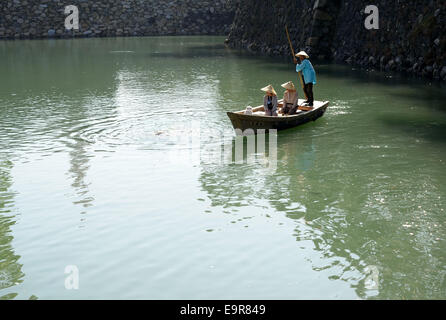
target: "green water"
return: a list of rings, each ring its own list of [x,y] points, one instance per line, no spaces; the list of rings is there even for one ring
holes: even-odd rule
[[[281,95],[280,84],[297,78],[288,60],[258,57],[230,50],[222,45],[224,37],[175,37],[165,38],[93,39],[74,40],[0,42],[0,298],[79,299],[102,298],[127,299],[386,299],[446,298],[446,89],[434,84],[405,80],[394,75],[353,70],[347,67],[315,63],[318,77],[315,98],[332,102],[324,117],[315,122],[279,133],[277,144],[277,169],[264,167],[261,154],[253,154],[254,160],[243,164],[213,162],[210,149],[231,145],[236,140],[226,113],[262,103],[261,88],[271,82]],[[79,272],[79,289],[65,289],[65,266],[75,265]],[[190,139],[198,139],[199,145],[191,148]]]

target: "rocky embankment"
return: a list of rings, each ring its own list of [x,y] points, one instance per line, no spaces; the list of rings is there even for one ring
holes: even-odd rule
[[[440,80],[446,80],[446,0],[415,0],[411,1],[393,0],[377,0],[372,3],[379,8],[379,30],[367,30],[363,24],[367,16],[364,11],[371,1],[361,0],[278,0],[263,6],[257,0],[245,0],[238,6],[227,42],[231,47],[244,48],[256,52],[273,55],[289,55],[289,51],[284,28],[287,23],[296,50],[308,50],[314,59],[332,59],[338,62],[347,63],[369,69],[400,72]]]
[[[0,39],[24,39],[47,38],[82,37],[131,36],[164,35],[228,35],[234,14],[234,8],[231,1],[225,0],[204,1],[200,0],[173,0],[169,1],[149,0],[71,0],[67,1],[55,0],[0,0]],[[67,5],[74,5],[78,7],[79,13],[79,30],[66,30],[64,24],[66,16],[64,10]]]
[[[350,1],[343,2],[338,19],[338,26],[332,50],[335,61],[358,65],[364,68],[388,71],[397,71],[429,78],[446,80],[446,1],[442,0],[429,1],[425,0],[403,1],[373,1],[379,9],[379,30],[368,30],[362,27],[366,16],[363,11],[369,1]]]

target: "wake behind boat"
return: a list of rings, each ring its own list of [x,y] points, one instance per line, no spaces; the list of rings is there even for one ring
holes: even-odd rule
[[[306,123],[310,121],[314,121],[323,116],[329,104],[329,101],[314,101],[313,109],[307,111],[297,110],[295,115],[284,115],[280,113],[278,116],[265,116],[265,111],[263,105],[252,109],[252,115],[245,114],[245,110],[234,112],[227,112],[227,114],[232,123],[234,129],[240,129],[245,134],[250,134],[244,130],[251,129],[257,134],[257,130],[266,129],[264,130],[273,129],[282,130],[298,126]],[[299,99],[298,105],[302,105],[305,100]],[[279,99],[279,106],[284,102]],[[239,132],[235,131],[239,134]]]

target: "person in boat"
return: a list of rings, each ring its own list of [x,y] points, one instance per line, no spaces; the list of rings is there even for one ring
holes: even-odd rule
[[[253,111],[252,106],[247,106],[245,111],[244,114],[247,115],[252,115],[253,113]]]
[[[283,101],[282,114],[285,115],[291,115],[295,114],[298,107],[298,94],[296,89],[292,81],[287,82],[281,85],[281,86],[286,89],[283,96]]]
[[[301,51],[295,55],[300,61],[300,65],[295,57],[294,62],[296,65],[296,72],[302,72],[304,84],[304,91],[308,99],[303,103],[309,106],[313,106],[314,100],[313,91],[313,87],[316,83],[316,74],[314,69],[309,59],[308,54],[303,51]]]
[[[264,97],[264,105],[265,115],[268,116],[277,116],[277,111],[278,103],[277,94],[272,85],[269,85],[261,89],[262,91],[266,92],[266,93]]]

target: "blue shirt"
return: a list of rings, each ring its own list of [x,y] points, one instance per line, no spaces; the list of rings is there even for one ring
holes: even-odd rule
[[[311,83],[316,84],[316,76],[315,71],[311,63],[308,59],[304,59],[301,63],[296,65],[296,72],[298,72],[302,71],[304,79],[305,84]]]

